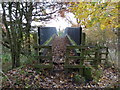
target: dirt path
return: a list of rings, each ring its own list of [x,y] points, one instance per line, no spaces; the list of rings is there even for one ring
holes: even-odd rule
[[[53,55],[52,60],[54,64],[54,69],[59,70],[63,69],[63,66],[62,66],[64,63],[65,59],[65,55],[66,49],[67,41],[65,37],[60,37],[56,36],[53,41],[52,44],[52,49]]]

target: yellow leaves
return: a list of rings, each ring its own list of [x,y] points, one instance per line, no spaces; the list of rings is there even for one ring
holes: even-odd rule
[[[87,27],[85,28],[89,28],[93,25],[89,24],[84,25]]]
[[[110,11],[111,15],[117,17],[118,17],[118,9],[114,9]]]
[[[80,2],[80,4],[78,4],[78,8],[83,8],[84,6],[83,7],[83,2]]]
[[[86,28],[94,27],[95,26],[99,23],[101,25],[99,25],[102,31],[103,30],[107,28],[114,27],[114,28],[119,27],[120,27],[120,25],[117,25],[116,23],[118,11],[117,7],[116,9],[117,4],[115,3],[108,2],[104,3],[100,3],[84,2],[80,2],[78,3],[72,4],[73,7],[71,7],[71,11],[76,15],[74,16],[80,20],[80,24],[86,26]]]
[[[101,30],[103,30],[107,27],[105,25],[101,24],[100,26]]]
[[[82,14],[77,17],[81,20],[83,20],[85,18],[87,18],[87,14]]]
[[[115,24],[115,28],[120,28],[120,24],[116,25]]]
[[[117,18],[113,16],[111,19],[113,20]]]
[[[104,29],[112,27],[112,18],[111,20],[108,16],[107,18],[101,18],[100,21],[100,26],[101,30],[105,30]]]

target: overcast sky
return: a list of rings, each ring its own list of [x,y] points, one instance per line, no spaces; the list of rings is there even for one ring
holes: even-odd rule
[[[45,22],[45,26],[50,27],[56,27],[57,30],[60,31],[58,30],[62,31],[67,27],[71,27],[71,25],[66,19],[67,17],[70,21],[71,19],[73,23],[76,23],[76,19],[75,19],[73,14],[71,13],[66,13],[65,16],[66,14],[66,18],[60,17],[61,16],[55,17],[56,18],[49,20],[51,21]],[[32,25],[33,26],[37,26],[42,25],[42,22],[34,22],[33,20]]]
[[[61,30],[62,32],[66,27],[70,27],[72,25],[66,20],[67,19],[59,16],[58,16],[56,17],[55,17],[49,21],[43,23],[41,22],[37,22],[33,21],[31,24],[33,25],[31,26],[39,26],[43,24],[45,24],[45,26],[50,27],[56,27],[57,31]],[[73,14],[71,13],[67,13],[65,14],[68,19],[73,21],[73,23],[76,23],[76,19],[75,19]],[[0,3],[0,13],[2,13],[2,8]]]

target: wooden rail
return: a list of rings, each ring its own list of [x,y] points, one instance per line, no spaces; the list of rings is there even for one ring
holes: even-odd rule
[[[87,46],[83,44],[84,45],[77,45],[74,41],[70,40],[70,38],[71,37],[67,36],[69,41],[74,44],[70,45],[72,46],[67,46],[66,51],[66,56],[64,66],[65,69],[76,68],[80,69],[85,67],[84,64],[84,62],[88,62],[95,67],[99,66],[97,65],[100,64],[102,60],[105,60],[106,63],[108,61],[106,61],[108,57],[108,49],[107,47],[95,46]],[[52,55],[52,46],[43,44],[44,45],[39,45],[41,46],[37,45],[35,46],[36,54],[36,60],[38,60],[38,65],[37,65],[34,67],[42,69],[47,68],[53,68]],[[70,50],[74,50],[78,53],[77,54],[76,56],[71,56],[70,54]],[[50,51],[49,55],[45,56],[46,55],[42,55],[42,54],[45,49],[49,50]],[[75,64],[77,65],[73,64],[70,64],[71,60],[76,60],[80,62],[81,63]],[[49,60],[49,64],[44,64],[42,61],[46,60],[45,59]],[[50,42],[50,41],[53,39],[49,40],[49,44]],[[104,58],[103,56],[104,54]]]
[[[96,66],[101,63],[101,60],[105,60],[106,61],[108,57],[108,48],[106,47],[96,46],[92,47],[86,46],[81,46],[75,45],[77,46],[67,46],[66,55],[65,68],[73,68],[71,67],[76,68],[74,67],[79,68],[80,65],[83,65],[84,61],[90,62],[92,65]],[[69,54],[70,50],[75,50],[73,49],[78,49],[80,53],[80,56],[79,54],[76,56],[70,56],[70,52]],[[80,64],[78,65],[71,65],[68,63],[72,60],[76,60],[76,59],[80,61]],[[104,57],[104,59],[102,55],[106,55]]]
[[[36,53],[35,54],[36,56],[35,57],[38,62],[38,64],[35,64],[34,67],[36,68],[43,69],[48,68],[52,68],[53,67],[52,58],[52,46],[49,45],[50,43],[53,39],[55,35],[52,36],[52,37],[47,40],[44,44],[40,45],[34,45],[35,51]],[[49,55],[45,56],[47,55],[42,55],[43,53],[47,48],[47,51],[49,51]],[[49,63],[48,64],[44,63],[43,63],[45,59],[49,60]]]
[[[38,64],[35,64],[34,67],[36,68],[43,69],[48,68],[52,68],[53,67],[52,58],[52,46],[36,46],[36,50],[37,48],[36,53],[36,57],[35,57],[38,62]],[[50,52],[48,56],[42,55],[41,49],[48,49],[49,53]],[[48,64],[41,62],[45,59],[49,60],[49,63]]]
[[[89,47],[91,46],[87,46],[83,45],[85,46],[75,45],[77,46],[67,46],[66,54],[66,58],[65,62],[64,67],[66,70],[67,72],[67,69],[79,69],[79,73],[83,76],[84,76],[88,75],[91,79],[91,69],[90,67],[86,67],[84,64],[84,62],[89,62],[93,67],[98,68],[98,64],[100,64],[102,60],[106,60],[104,61],[107,62],[108,54],[108,48],[106,47],[95,46]],[[81,52],[76,56],[70,56],[70,50],[74,50],[76,49],[80,50],[76,52]],[[71,60],[79,60],[79,64],[70,64]],[[103,59],[102,55],[106,55],[105,56]]]

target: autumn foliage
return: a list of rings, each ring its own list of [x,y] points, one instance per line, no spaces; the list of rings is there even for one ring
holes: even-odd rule
[[[80,25],[84,25],[86,27],[84,28],[89,28],[95,26],[101,27],[99,28],[102,30],[103,30],[107,28],[118,28],[120,26],[117,21],[118,21],[118,3],[106,2],[104,3],[100,2],[102,3],[96,2],[85,2],[73,3],[74,2],[70,3],[71,5],[71,7],[69,8],[72,13],[74,13],[75,16],[78,20],[79,18],[79,21]]]

